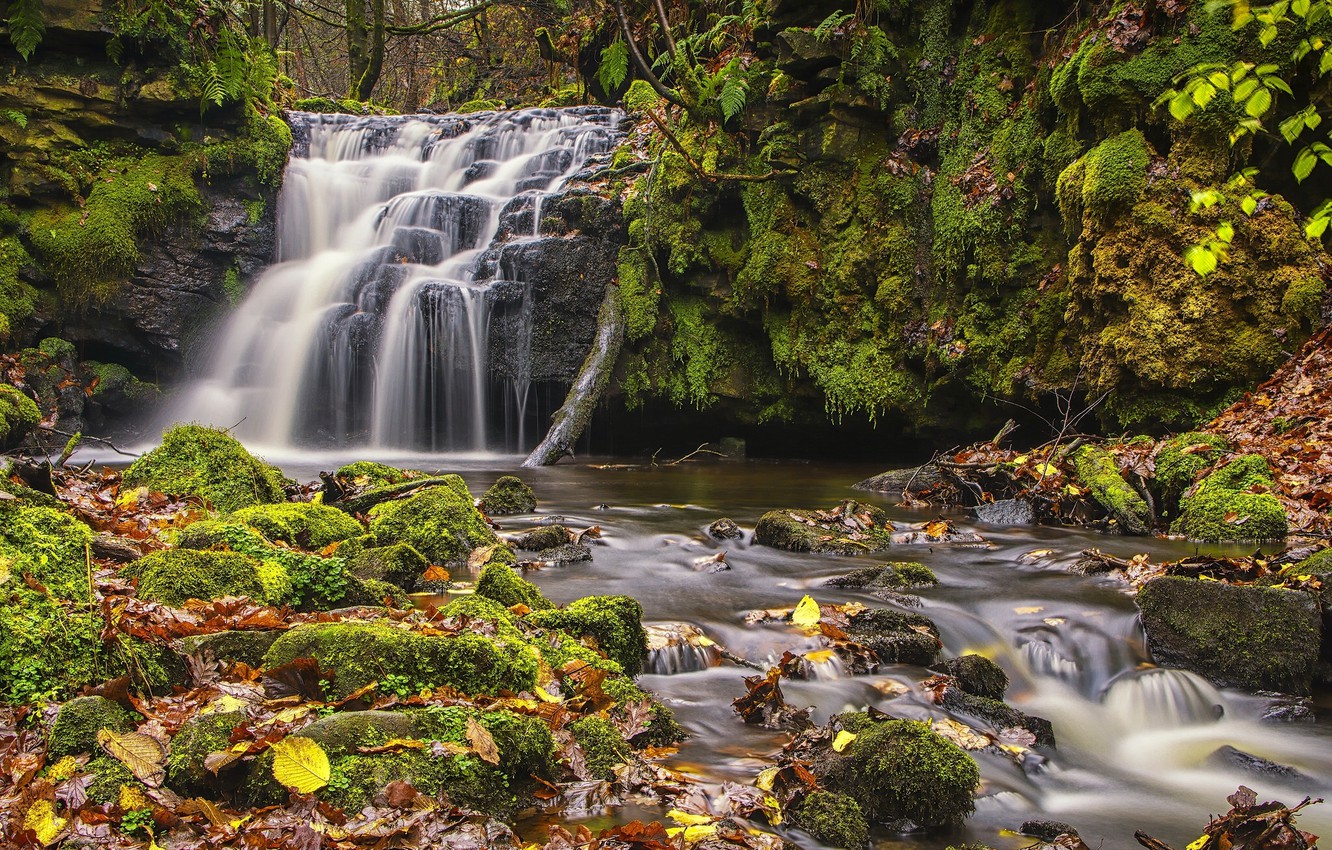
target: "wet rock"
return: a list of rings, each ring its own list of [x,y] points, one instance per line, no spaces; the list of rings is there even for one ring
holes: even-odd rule
[[[426,560],[411,544],[398,543],[388,546],[364,548],[347,558],[347,570],[359,579],[384,581],[408,590],[413,589],[429,566]]]
[[[755,529],[755,540],[758,544],[789,551],[837,554],[859,554],[881,550],[889,545],[893,528],[882,509],[847,499],[831,511],[787,509],[770,511],[761,517]]]
[[[890,470],[863,480],[853,485],[853,489],[899,495],[909,487],[913,490],[927,489],[939,483],[942,479],[938,467],[932,464],[927,464],[919,467]]]
[[[1284,589],[1233,585],[1178,577],[1161,577],[1148,582],[1136,597],[1150,653],[1159,664],[1189,669],[1222,686],[1308,695],[1320,652],[1322,625],[1316,601],[1308,594]]]
[[[1309,698],[1291,698],[1287,697],[1275,701],[1265,708],[1261,716],[1263,720],[1271,722],[1313,722],[1317,719]]]
[[[1047,719],[1025,713],[999,700],[967,693],[958,686],[947,690],[941,704],[947,709],[985,722],[995,731],[1002,734],[1006,730],[1022,730],[1031,734],[1038,746],[1054,748],[1056,743],[1051,722]]]
[[[1094,498],[1114,520],[1117,525],[1125,534],[1144,535],[1151,531],[1149,510],[1141,495],[1122,477],[1114,457],[1108,452],[1095,446],[1085,446],[1072,455],[1071,460],[1079,480],[1090,489]]]
[[[937,627],[929,618],[918,614],[904,614],[882,608],[864,610],[848,618],[846,633],[852,640],[874,651],[881,663],[902,663],[928,666],[934,662],[941,647]]]
[[[980,655],[968,654],[959,657],[945,660],[935,667],[953,678],[961,689],[969,694],[994,700],[1002,700],[1009,683],[1008,676],[1000,666],[991,660]]]
[[[887,591],[888,595],[897,596],[894,591],[934,586],[939,582],[932,570],[921,564],[910,562],[893,562],[884,565],[867,567],[856,570],[844,576],[833,577],[825,582],[826,586],[845,587],[875,591]]]
[[[710,536],[718,540],[735,539],[739,539],[743,537],[743,530],[732,520],[728,518],[722,518],[715,521],[708,526],[708,532]]]
[[[1030,502],[1020,499],[1005,499],[993,503],[978,505],[972,509],[979,521],[995,525],[1031,525],[1037,523],[1034,509]]]
[[[1030,820],[1022,823],[1019,830],[1021,834],[1039,838],[1048,842],[1052,842],[1061,835],[1068,835],[1079,836],[1078,830],[1066,823],[1052,820]]]
[[[796,823],[821,843],[844,848],[863,848],[869,845],[868,823],[861,808],[855,800],[848,795],[819,790],[808,794],[793,812]]]
[[[485,513],[494,516],[529,513],[536,509],[537,501],[530,487],[519,478],[514,476],[502,476],[483,494],[480,507]]]
[[[1293,767],[1275,762],[1268,759],[1245,752],[1225,744],[1212,753],[1206,761],[1209,766],[1241,770],[1267,780],[1305,786],[1315,781]]]
[[[216,660],[227,663],[242,662],[256,669],[262,665],[264,655],[283,632],[276,630],[247,630],[245,631],[225,631],[186,637],[181,642],[181,651],[187,655],[203,655],[210,652]]]
[[[538,551],[538,560],[555,565],[561,565],[592,560],[592,553],[590,547],[582,543],[568,542],[562,545]]]
[[[686,623],[657,623],[644,625],[647,638],[647,652],[642,671],[648,674],[667,675],[700,671],[719,665],[722,657],[721,649],[696,626]]]
[[[536,552],[561,546],[570,541],[571,537],[569,529],[562,525],[547,525],[531,529],[512,535],[506,536],[505,540],[520,550]]]

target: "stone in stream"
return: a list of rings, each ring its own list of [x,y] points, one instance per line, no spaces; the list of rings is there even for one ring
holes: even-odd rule
[[[899,495],[909,487],[914,490],[925,490],[937,484],[942,480],[938,467],[933,464],[926,464],[920,467],[892,470],[868,478],[853,485],[853,489],[876,492],[882,492]]]
[[[951,687],[945,691],[941,705],[950,711],[983,721],[1001,735],[1007,730],[1022,730],[1031,734],[1037,746],[1053,748],[1056,744],[1051,722],[1047,719],[1025,713],[999,700],[967,693],[959,687]]]
[[[978,520],[989,524],[1006,526],[1019,525],[1029,525],[1037,523],[1034,508],[1030,502],[1024,499],[1007,499],[976,506],[972,509]]]
[[[1051,820],[1030,820],[1022,823],[1019,832],[1024,835],[1035,837],[1047,842],[1052,842],[1061,835],[1079,836],[1078,831],[1068,823]]]
[[[1323,626],[1315,599],[1307,593],[1279,588],[1243,586],[1178,577],[1161,577],[1148,582],[1138,594],[1137,602],[1150,653],[1159,664],[1189,669],[1224,687],[1308,695],[1320,653]]]
[[[850,616],[844,630],[850,639],[874,651],[881,663],[901,663],[928,666],[934,662],[941,647],[937,628],[931,619],[919,614],[902,614],[886,608],[864,610]]]
[[[502,476],[483,494],[480,507],[486,514],[494,516],[529,513],[536,509],[537,501],[530,487],[519,478],[514,476]]]
[[[852,555],[878,551],[888,547],[893,526],[881,508],[846,499],[831,511],[791,509],[774,510],[764,514],[755,528],[755,543],[788,551]]]
[[[1264,779],[1303,787],[1312,784],[1314,780],[1293,767],[1242,751],[1232,746],[1224,745],[1215,750],[1207,759],[1207,765],[1224,769],[1237,769]]]
[[[743,531],[734,521],[729,518],[722,518],[715,521],[708,526],[708,534],[715,539],[721,540],[734,539],[739,539],[743,537]]]
[[[582,541],[582,535],[573,532],[563,525],[543,525],[508,536],[504,539],[518,550],[537,553],[537,560],[557,565],[581,561],[592,560],[592,553],[590,547]]]
[[[825,586],[854,588],[858,589],[895,591],[928,587],[938,584],[937,576],[925,565],[912,562],[893,562],[883,565],[860,568],[846,575],[834,577],[824,582]]]
[[[993,700],[1002,700],[1009,683],[1008,676],[1000,666],[990,659],[973,653],[942,661],[936,668],[953,678],[961,689],[968,694]]]

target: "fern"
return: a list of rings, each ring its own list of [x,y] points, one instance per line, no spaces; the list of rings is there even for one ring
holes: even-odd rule
[[[843,26],[854,18],[854,14],[834,11],[825,18],[813,31],[814,38],[821,43],[825,43],[831,40]]]
[[[24,60],[28,60],[45,35],[45,18],[42,0],[13,0],[10,4],[10,15],[7,21],[11,43]]]
[[[7,109],[3,111],[4,117],[21,128],[27,129],[28,121],[28,117],[24,112],[13,109]]]
[[[733,59],[722,71],[723,80],[719,98],[719,102],[725,120],[729,120],[743,111],[746,106],[749,90],[747,81],[737,59]]]
[[[626,43],[622,39],[617,39],[605,48],[601,54],[601,60],[597,73],[598,80],[603,90],[609,94],[619,89],[627,77],[629,53]]]

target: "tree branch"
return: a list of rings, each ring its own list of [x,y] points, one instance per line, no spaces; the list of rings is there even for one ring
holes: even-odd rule
[[[648,64],[632,34],[622,0],[611,0],[632,58],[637,69],[640,74],[662,98],[675,105],[688,110],[689,108],[678,93],[664,85]]]

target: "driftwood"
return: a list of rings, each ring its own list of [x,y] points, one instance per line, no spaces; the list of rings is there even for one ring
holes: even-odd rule
[[[599,312],[597,333],[590,351],[561,408],[554,414],[552,424],[546,436],[523,463],[524,468],[553,465],[565,456],[572,454],[572,448],[586,427],[604,391],[624,341],[625,321],[615,287],[607,287]]]

